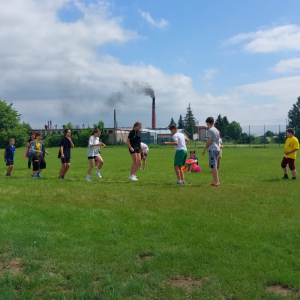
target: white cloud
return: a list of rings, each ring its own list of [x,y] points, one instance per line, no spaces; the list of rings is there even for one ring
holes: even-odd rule
[[[147,20],[147,22],[156,27],[161,28],[165,28],[168,24],[169,26],[169,22],[164,19],[159,20],[155,20],[151,17],[150,13],[139,10],[139,12],[143,18]]]
[[[219,72],[218,70],[214,69],[208,69],[204,70],[204,79],[208,80],[212,80]]]
[[[236,87],[221,95],[200,94],[194,89],[192,79],[182,74],[169,75],[153,65],[123,65],[115,57],[97,54],[97,47],[111,42],[124,43],[138,37],[137,32],[126,30],[122,27],[122,19],[113,17],[109,14],[107,3],[102,1],[86,6],[75,0],[12,0],[0,2],[0,44],[6,47],[0,47],[0,97],[12,103],[22,116],[22,120],[28,122],[35,127],[42,128],[48,119],[59,126],[71,122],[76,125],[81,124],[93,124],[102,118],[107,126],[113,126],[113,109],[117,109],[118,126],[131,126],[136,120],[141,120],[144,126],[151,126],[151,98],[131,93],[124,88],[123,82],[147,82],[155,89],[156,97],[157,126],[167,126],[172,116],[176,121],[180,114],[184,114],[190,102],[195,116],[203,125],[207,116],[227,115],[230,120],[246,120],[252,117],[264,119],[265,115],[265,103],[253,103],[248,100],[252,97],[263,99],[272,96],[274,108],[272,112],[273,118],[283,118],[299,94],[299,77],[291,77],[278,80]],[[62,23],[57,16],[57,10],[71,1],[83,12],[83,17],[75,23]],[[118,92],[123,93],[122,101],[113,105],[107,105],[107,100]],[[218,70],[207,72],[208,78],[212,78]]]
[[[300,58],[291,58],[293,59],[281,60],[279,61],[274,68],[270,69],[276,73],[288,73],[300,70]]]
[[[262,29],[255,32],[245,33],[241,33],[227,40],[225,44],[235,44],[243,42],[247,42],[244,46],[244,50],[248,52],[273,52],[287,50],[300,50],[300,27],[297,25],[286,25],[270,28]]]

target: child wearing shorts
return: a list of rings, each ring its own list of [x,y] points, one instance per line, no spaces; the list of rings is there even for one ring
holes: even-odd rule
[[[6,176],[11,176],[11,173],[14,167],[14,155],[16,147],[14,146],[15,142],[16,141],[12,138],[10,138],[9,141],[9,145],[5,148],[4,155],[4,162],[6,163],[7,169]]]
[[[186,183],[184,179],[184,173],[181,166],[185,166],[185,164],[187,156],[187,150],[186,143],[190,140],[184,136],[182,133],[178,132],[176,124],[172,124],[169,128],[172,134],[172,138],[175,142],[165,142],[162,144],[167,145],[174,145],[176,151],[174,159],[174,166],[175,172],[177,176],[177,184],[184,184]]]

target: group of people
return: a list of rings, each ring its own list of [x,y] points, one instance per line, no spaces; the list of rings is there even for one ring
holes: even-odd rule
[[[175,123],[169,126],[172,136],[173,142],[164,142],[163,145],[171,145],[175,146],[174,168],[177,178],[177,184],[185,184],[184,171],[191,171],[200,172],[201,170],[198,164],[198,159],[195,151],[190,151],[190,158],[187,160],[187,150],[186,143],[190,140],[183,134],[178,131]],[[209,117],[205,120],[208,128],[207,135],[207,141],[202,153],[203,156],[208,151],[209,166],[213,177],[212,187],[216,187],[220,186],[218,170],[220,165],[220,159],[222,156],[222,149],[223,145],[220,137],[220,133],[214,125],[214,118]],[[138,181],[137,172],[141,168],[145,169],[146,165],[146,161],[149,150],[148,146],[141,142],[141,134],[142,122],[136,122],[129,134],[127,140],[127,144],[132,161],[129,178],[132,181]],[[28,160],[28,167],[30,170],[32,162],[33,170],[30,177],[34,178],[42,178],[41,173],[46,167],[45,155],[50,153],[46,150],[42,140],[43,136],[41,132],[36,133],[32,132],[30,138],[27,143],[27,149],[25,155]],[[104,162],[101,153],[101,149],[107,146],[100,141],[101,130],[95,128],[91,134],[88,143],[87,156],[89,163],[86,180],[91,181],[90,174],[95,164],[97,169],[95,173],[96,177],[103,178],[100,172]],[[287,138],[284,148],[284,155],[281,164],[284,174],[283,179],[289,179],[287,171],[287,164],[292,172],[292,179],[296,180],[296,169],[295,164],[296,154],[299,149],[299,141],[294,135],[294,129],[287,129]],[[75,147],[71,139],[71,129],[64,129],[64,136],[61,141],[58,156],[61,161],[61,166],[58,178],[63,180],[70,167],[71,149]],[[7,171],[6,176],[10,176],[14,166],[15,140],[10,138],[9,143],[4,152],[4,160],[7,166]]]

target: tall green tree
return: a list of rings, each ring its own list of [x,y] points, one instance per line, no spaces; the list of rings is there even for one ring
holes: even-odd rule
[[[229,122],[226,116],[225,115],[222,119],[223,125],[226,129],[226,126],[230,125],[229,124]]]
[[[218,116],[215,121],[214,126],[220,131],[221,137],[224,137],[225,127],[224,129],[223,119],[221,115],[218,115]]]
[[[10,138],[14,138],[16,147],[20,147],[25,145],[28,138],[28,134],[26,128],[20,124],[20,114],[13,108],[13,104],[8,104],[4,101],[0,99],[0,148],[3,148],[7,146]]]
[[[173,118],[173,116],[170,121],[170,124],[168,125],[176,124],[176,123]]]
[[[289,110],[288,115],[289,127],[291,128],[295,128],[299,126],[300,124],[300,96],[299,98],[298,96],[297,101],[293,106],[291,110]]]
[[[197,132],[196,124],[196,120],[193,114],[190,103],[189,102],[189,106],[188,104],[186,115],[184,119],[184,128],[187,132],[189,136],[190,140],[191,139],[193,138],[193,134]]]
[[[234,140],[238,142],[242,140],[242,129],[240,125],[240,124],[235,121],[232,121],[226,128],[226,130],[227,136]]]
[[[69,124],[63,125],[63,129],[70,129],[71,131],[75,129],[74,128],[71,122],[67,123]]]
[[[180,114],[177,127],[179,128],[177,129],[184,129],[184,122],[181,114]]]
[[[100,140],[104,143],[106,143],[107,140],[109,135],[108,134],[107,132],[106,134],[104,123],[102,120],[99,120],[98,123],[93,124],[94,128],[96,128],[100,129],[101,133]]]
[[[32,129],[31,125],[28,123],[23,122],[21,125],[25,128],[26,128],[27,131],[31,131]]]

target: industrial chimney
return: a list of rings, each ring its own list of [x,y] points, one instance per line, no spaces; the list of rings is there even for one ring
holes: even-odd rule
[[[152,129],[156,129],[156,120],[155,105],[155,97],[153,97],[152,110]]]

